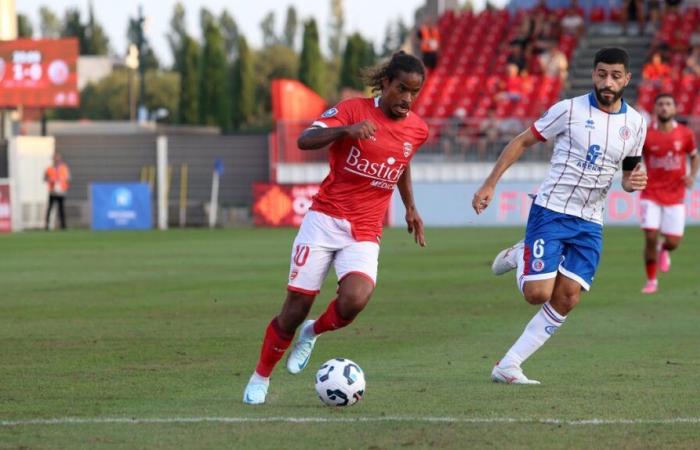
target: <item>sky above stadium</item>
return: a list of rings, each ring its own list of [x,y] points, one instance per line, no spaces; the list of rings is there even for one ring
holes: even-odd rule
[[[314,17],[318,23],[323,52],[327,50],[327,26],[329,19],[329,0],[188,0],[183,2],[186,8],[188,28],[191,35],[199,37],[199,11],[204,6],[217,15],[225,8],[231,13],[248,40],[254,47],[260,47],[262,39],[259,23],[269,11],[274,10],[278,34],[282,30],[288,5],[293,4],[300,19]],[[126,54],[126,31],[129,17],[137,16],[139,4],[143,4],[144,14],[148,19],[147,35],[161,61],[169,65],[173,59],[165,37],[169,30],[169,23],[176,0],[93,0],[96,17],[108,34],[112,50],[117,54]],[[345,30],[349,33],[357,31],[374,42],[378,50],[383,40],[387,23],[401,16],[406,24],[412,23],[414,11],[423,4],[425,0],[346,0],[344,4],[346,25]],[[43,5],[48,5],[61,19],[66,9],[77,6],[86,18],[88,0],[15,0],[17,12],[27,14],[30,18],[36,34],[39,30],[38,10]],[[486,0],[473,0],[474,7],[481,8]],[[504,5],[508,0],[495,0],[493,4]]]

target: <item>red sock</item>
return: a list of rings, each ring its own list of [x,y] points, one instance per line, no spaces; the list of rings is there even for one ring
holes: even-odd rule
[[[289,346],[293,338],[293,334],[287,333],[280,329],[277,320],[276,316],[270,323],[266,329],[259,360],[255,371],[261,376],[265,377],[269,377],[278,361],[280,360]]]
[[[342,318],[338,312],[337,300],[335,298],[328,306],[326,310],[314,323],[314,334],[318,335],[324,332],[334,330],[345,327],[351,323],[353,319],[347,320]]]
[[[650,280],[654,280],[658,277],[656,275],[657,273],[657,263],[658,262],[654,261],[653,262],[647,261],[646,264],[646,269],[647,279]]]

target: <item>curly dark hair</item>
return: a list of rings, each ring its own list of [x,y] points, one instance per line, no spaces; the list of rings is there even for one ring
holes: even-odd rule
[[[399,51],[393,54],[391,58],[380,63],[375,66],[363,69],[361,72],[361,80],[368,86],[372,88],[372,92],[381,92],[383,80],[391,81],[397,77],[399,72],[412,73],[416,73],[422,76],[425,81],[425,68],[422,62],[418,58],[403,51]]]

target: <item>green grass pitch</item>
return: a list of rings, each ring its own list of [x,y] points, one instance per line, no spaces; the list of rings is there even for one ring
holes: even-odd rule
[[[307,371],[292,377],[281,364],[274,373],[266,406],[252,407],[241,404],[242,391],[256,361],[264,328],[279,310],[285,291],[289,254],[295,229],[196,230],[140,233],[37,232],[0,236],[0,448],[239,448],[243,449],[320,448],[384,449],[407,448],[591,449],[696,448],[700,445],[700,297],[699,267],[700,229],[691,227],[674,257],[671,273],[661,274],[659,294],[643,297],[642,232],[635,228],[606,228],[603,259],[593,286],[559,332],[524,365],[527,375],[543,382],[541,386],[503,386],[489,382],[491,366],[507,350],[536,310],[521,298],[512,275],[493,277],[489,265],[496,252],[520,238],[524,230],[512,228],[427,229],[428,248],[418,248],[403,230],[386,230],[381,254],[378,286],[368,307],[350,327],[320,338]],[[315,395],[313,377],[319,364],[332,357],[350,357],[364,369],[367,380],[366,396],[358,405],[345,409],[323,407]],[[311,314],[316,317],[334,294],[335,277],[332,272]]]

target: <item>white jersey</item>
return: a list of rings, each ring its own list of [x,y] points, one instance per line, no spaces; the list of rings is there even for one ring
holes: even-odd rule
[[[529,128],[540,141],[555,139],[549,174],[540,186],[535,203],[550,210],[579,217],[586,220],[602,224],[603,220],[605,199],[613,181],[613,177],[620,167],[623,159],[632,156],[641,156],[647,128],[644,118],[623,100],[619,112],[609,114],[599,109],[594,93],[560,101],[554,105]]]

